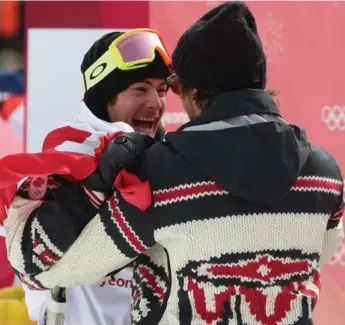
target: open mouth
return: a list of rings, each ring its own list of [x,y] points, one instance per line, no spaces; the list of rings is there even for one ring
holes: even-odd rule
[[[158,118],[138,117],[139,118],[134,118],[132,119],[133,123],[133,128],[138,132],[143,132],[153,136],[158,122]]]

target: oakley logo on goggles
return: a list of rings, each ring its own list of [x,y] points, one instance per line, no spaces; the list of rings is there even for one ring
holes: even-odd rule
[[[155,50],[158,51],[167,66],[171,66],[171,59],[167,52],[161,37],[156,31],[149,29],[134,29],[122,35],[113,41],[106,52],[95,62],[87,69],[83,75],[84,92],[88,90],[101,81],[115,69],[117,68],[121,70],[130,70],[139,69],[146,66],[155,59]]]

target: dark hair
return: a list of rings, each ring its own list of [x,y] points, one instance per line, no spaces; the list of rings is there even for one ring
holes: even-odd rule
[[[203,109],[213,95],[213,93],[200,91],[201,90],[196,90],[195,94],[193,96],[193,100],[195,100],[196,104],[199,108]],[[183,97],[188,95],[192,92],[193,88],[186,86],[183,84],[181,84],[181,96]]]
[[[214,94],[214,93],[199,91],[201,90],[196,90],[195,94],[193,96],[193,100],[195,100],[196,105],[203,110],[206,105]],[[278,90],[268,89],[266,87],[265,91],[271,96],[274,101],[278,104]],[[181,87],[181,97],[186,96],[190,94],[193,89],[193,88],[186,86],[182,84]]]

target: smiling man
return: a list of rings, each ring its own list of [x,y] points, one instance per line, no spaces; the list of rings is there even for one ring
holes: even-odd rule
[[[170,75],[171,60],[167,53],[161,38],[156,31],[147,29],[130,30],[125,33],[115,32],[107,34],[95,42],[84,56],[81,67],[85,92],[80,114],[73,120],[87,130],[92,130],[94,134],[136,131],[141,131],[153,137],[157,130],[161,131],[160,121],[165,109],[167,90],[166,78]],[[76,286],[68,289],[58,288],[53,289],[51,296],[46,300],[45,292],[42,292],[43,306],[36,292],[26,288],[26,299],[33,319],[39,318],[39,324],[49,324],[130,325],[130,314],[133,267],[129,266],[114,274],[109,274],[107,278],[92,285]],[[93,201],[90,196],[100,201],[106,195],[100,192],[86,193],[81,185],[52,174],[45,179],[45,188],[39,190],[45,194],[39,197],[33,196],[29,186],[35,182],[30,179],[26,180],[17,193],[15,200],[23,200],[15,220],[24,216],[29,221],[33,217],[45,218],[46,226],[53,227],[52,220],[55,215],[62,219],[71,217],[77,222],[86,213],[92,215],[97,214],[97,202]],[[35,283],[24,281],[31,289],[35,289]],[[57,226],[55,235],[60,237],[61,231]],[[33,205],[39,205],[39,209],[32,209]],[[37,306],[40,311],[40,317],[37,317]],[[13,229],[9,225],[9,235]],[[66,151],[73,151],[70,147]],[[56,129],[55,134],[61,131]],[[63,230],[68,233],[70,229]],[[40,262],[36,266],[40,268]]]
[[[124,33],[111,33],[104,36],[94,44],[86,54],[82,63],[81,68],[84,76],[85,92],[84,100],[87,107],[95,116],[104,121],[113,122],[124,122],[132,126],[134,130],[144,132],[154,137],[161,118],[164,112],[166,103],[167,85],[165,80],[169,75],[169,69],[168,67],[170,59],[164,50],[158,46],[159,39],[155,39],[156,34],[142,32],[141,38],[134,38],[132,35],[133,40],[124,44]],[[118,41],[117,48],[122,49],[125,56],[127,54],[131,60],[131,51],[135,50],[135,45],[142,51],[137,51],[137,57],[138,65],[130,66],[128,70],[122,70],[128,67],[121,66],[115,69],[107,75],[107,67],[100,73],[93,77],[93,73],[100,66],[109,60],[106,56],[109,47],[114,41]],[[142,67],[140,55],[146,56],[151,55],[152,50],[146,54],[141,46],[146,43],[157,47],[155,59],[147,65]]]
[[[165,103],[167,90],[167,86],[164,79],[153,79],[149,78],[135,83],[129,86],[128,88],[121,92],[108,104],[107,109],[110,121],[122,121],[132,126],[137,131],[144,132],[154,137],[155,134],[165,108]]]

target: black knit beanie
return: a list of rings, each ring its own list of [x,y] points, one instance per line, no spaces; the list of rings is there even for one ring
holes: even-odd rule
[[[134,83],[149,78],[154,78],[165,79],[170,75],[170,71],[157,51],[156,52],[155,60],[146,66],[146,67],[134,70],[125,71],[117,69],[114,70],[107,76],[97,84],[85,92],[84,97],[84,102],[94,115],[103,120],[109,121],[109,117],[107,111],[107,104],[120,92],[124,90]],[[81,72],[83,73],[100,57],[108,50],[110,43],[123,34],[123,32],[113,32],[105,35],[95,42],[87,52],[84,57],[81,66]]]
[[[173,67],[182,84],[206,92],[218,93],[230,90],[238,90],[246,88],[264,89],[266,85],[266,60],[261,41],[258,34],[255,19],[246,4],[238,1],[225,3],[209,11],[188,29],[181,37],[173,54]]]

